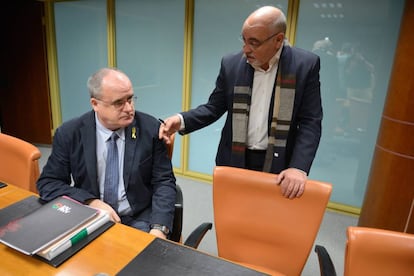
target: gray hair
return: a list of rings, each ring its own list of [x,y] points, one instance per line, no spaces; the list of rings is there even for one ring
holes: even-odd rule
[[[286,17],[284,13],[280,10],[280,12],[279,16],[277,16],[271,25],[272,29],[273,28],[279,32],[287,33],[286,32],[287,28]]]
[[[88,78],[87,83],[87,85],[89,92],[91,98],[95,98],[99,99],[100,97],[101,92],[102,88],[102,84],[104,77],[108,75],[111,72],[115,71],[121,73],[125,75],[122,71],[116,68],[110,68],[106,67],[100,69]]]

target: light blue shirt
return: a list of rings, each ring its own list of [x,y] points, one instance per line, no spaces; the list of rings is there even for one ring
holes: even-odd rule
[[[103,200],[104,190],[105,173],[106,165],[107,148],[108,140],[113,132],[113,131],[106,128],[101,124],[95,112],[96,130],[96,142],[97,172],[100,194],[100,199]],[[130,205],[127,199],[125,189],[123,175],[124,162],[125,142],[125,129],[123,128],[116,131],[119,137],[116,141],[118,150],[119,170],[119,177],[118,200],[118,210],[115,210],[121,215],[125,215],[131,213]]]

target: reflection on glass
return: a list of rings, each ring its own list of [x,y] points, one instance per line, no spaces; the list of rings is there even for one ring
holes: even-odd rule
[[[350,0],[338,6],[338,1],[330,1],[323,3],[301,1],[299,12],[295,46],[310,50],[320,56],[321,62],[320,76],[322,101],[324,113],[322,138],[318,152],[310,173],[310,178],[331,182],[334,186],[331,201],[357,207],[361,207],[368,178],[379,125],[388,85],[404,2],[403,0],[393,1],[389,0],[367,1]]]

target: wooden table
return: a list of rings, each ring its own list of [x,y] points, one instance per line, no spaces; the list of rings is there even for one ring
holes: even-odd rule
[[[127,226],[117,223],[57,268],[52,267],[48,264],[29,256],[23,254],[0,243],[0,275],[66,275],[75,276],[87,275],[92,276],[100,273],[104,273],[108,275],[114,275],[118,272],[134,258],[140,252],[155,239],[155,236],[149,234]],[[4,207],[25,198],[33,193],[8,184],[8,186],[0,189],[0,208]]]

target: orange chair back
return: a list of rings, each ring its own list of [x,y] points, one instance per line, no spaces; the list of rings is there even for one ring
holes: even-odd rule
[[[41,153],[37,147],[23,140],[4,134],[0,133],[0,181],[17,186],[30,191],[37,193],[36,182],[39,176],[39,167],[38,160],[41,156]]]
[[[218,252],[219,256],[269,273],[278,272],[287,275],[300,275],[310,253],[319,229],[331,193],[332,185],[317,181],[309,180],[306,185],[305,191],[302,197],[291,200],[282,196],[280,186],[276,184],[276,175],[272,174],[231,167],[219,167],[214,168],[213,179],[213,193],[214,215]]]
[[[345,276],[354,276],[361,275],[368,276],[372,275],[379,276],[391,275],[406,276],[410,276],[414,275],[414,234],[411,234],[380,229],[361,227],[352,227],[347,228],[347,236],[348,236],[346,249],[344,273]]]

